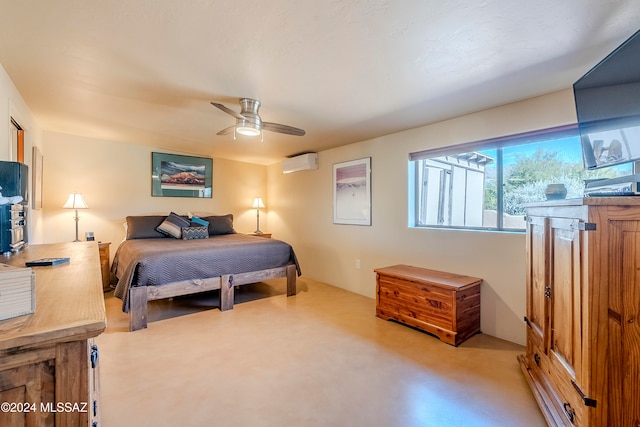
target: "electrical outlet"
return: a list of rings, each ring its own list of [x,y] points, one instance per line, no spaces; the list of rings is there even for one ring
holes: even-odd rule
[[[360,259],[356,259],[355,263],[355,267],[356,269],[360,269],[361,265]]]

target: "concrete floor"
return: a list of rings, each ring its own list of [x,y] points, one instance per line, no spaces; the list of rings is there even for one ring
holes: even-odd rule
[[[236,292],[236,305],[232,311],[221,312],[215,307],[218,302],[217,292],[150,303],[149,329],[128,333],[128,316],[121,312],[121,301],[105,293],[109,328],[95,340],[100,349],[101,427],[175,426],[256,427],[352,426],[357,427],[394,426],[546,426],[545,422],[518,366],[516,356],[524,351],[524,347],[482,334],[477,335],[456,348],[441,342],[431,335],[375,317],[375,300],[304,278],[298,278],[298,295],[287,298],[284,279],[240,287]]]

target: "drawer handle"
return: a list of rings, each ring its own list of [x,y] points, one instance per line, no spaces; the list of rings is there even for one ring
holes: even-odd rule
[[[91,368],[95,369],[98,363],[99,359],[99,353],[98,348],[95,344],[91,346],[90,354]]]
[[[585,406],[594,407],[594,409],[597,405],[597,401],[586,396],[576,382],[572,380],[571,383],[576,391],[577,391],[583,401]]]
[[[540,357],[536,352],[534,355],[534,360],[537,366],[539,367],[540,365]]]
[[[571,407],[570,403],[566,402],[563,404],[564,410],[569,420],[572,424],[574,424],[575,414],[575,412]]]

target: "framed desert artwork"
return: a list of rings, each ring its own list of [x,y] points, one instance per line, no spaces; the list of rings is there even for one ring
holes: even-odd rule
[[[151,172],[152,178],[152,196],[165,197],[177,197],[212,198],[212,186],[213,160],[209,158],[161,153],[153,152]]]
[[[371,226],[371,157],[339,163],[333,165],[333,202],[334,214],[333,223],[338,224],[363,225]]]

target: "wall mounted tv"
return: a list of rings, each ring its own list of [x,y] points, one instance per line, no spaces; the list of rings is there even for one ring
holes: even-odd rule
[[[633,161],[640,160],[640,31],[638,31],[576,82],[573,86],[578,122],[583,152],[585,169],[595,169]]]

